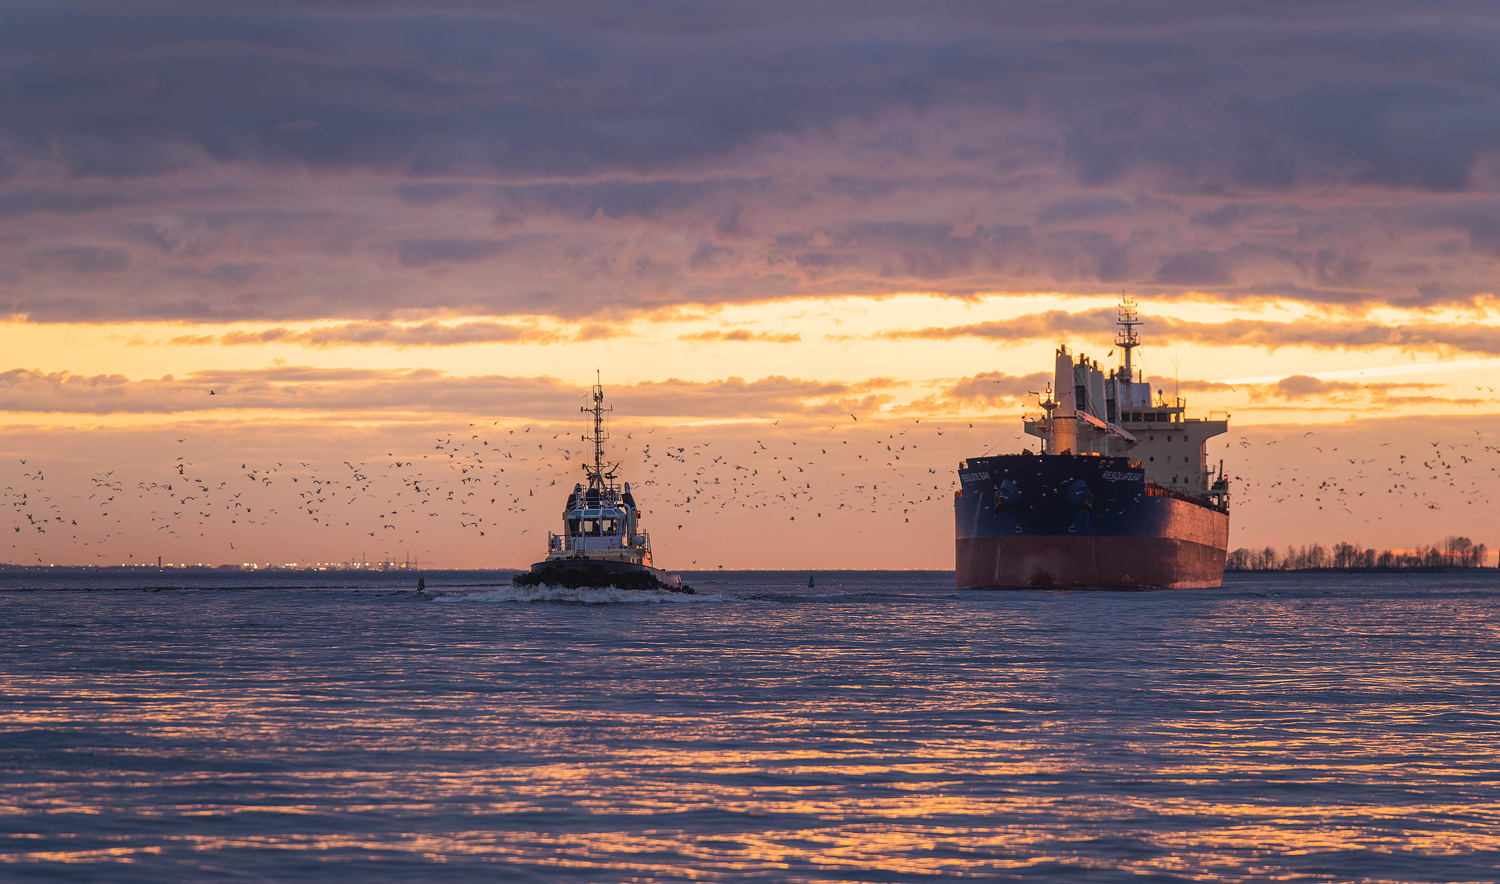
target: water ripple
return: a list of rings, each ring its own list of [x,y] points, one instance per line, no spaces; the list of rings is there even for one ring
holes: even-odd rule
[[[1037,881],[1492,881],[1500,852],[1500,594],[1484,577],[1246,579],[1220,590],[1173,593],[955,593],[943,575],[831,575],[809,592],[795,575],[714,575],[688,579],[709,595],[651,599],[525,593],[430,579],[433,605],[392,584],[158,592],[0,591],[0,877],[125,881],[275,880],[760,881],[921,881],[951,877]]]

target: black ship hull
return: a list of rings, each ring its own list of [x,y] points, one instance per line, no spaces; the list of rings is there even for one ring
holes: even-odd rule
[[[1227,549],[1229,521],[1227,511],[1209,501],[1171,494],[1145,482],[1143,470],[1122,458],[1068,455],[1021,455],[969,459],[960,473],[961,487],[955,498],[957,587],[980,589],[1047,588],[1093,588],[1120,589],[1213,587],[1221,585]]]
[[[656,589],[692,593],[693,589],[682,585],[680,579],[662,570],[635,562],[580,557],[576,558],[547,560],[533,564],[528,571],[512,579],[518,585],[547,585],[571,587],[612,587],[628,589]]]

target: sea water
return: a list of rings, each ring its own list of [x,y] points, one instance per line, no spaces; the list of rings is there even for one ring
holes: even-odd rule
[[[0,880],[130,881],[923,881],[966,876],[999,881],[1494,881],[1500,868],[1500,591],[1494,571],[1444,575],[1231,575],[1222,589],[1139,593],[954,591],[951,573],[841,573],[754,573],[686,575],[699,595],[510,589],[499,575],[428,573],[420,596],[412,574],[10,575],[0,578]]]

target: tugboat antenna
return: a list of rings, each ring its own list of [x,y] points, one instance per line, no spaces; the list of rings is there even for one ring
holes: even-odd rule
[[[604,443],[608,438],[604,425],[606,414],[612,411],[612,407],[603,406],[604,395],[599,372],[596,368],[596,383],[592,389],[592,406],[582,407],[580,411],[593,415],[593,429],[594,459],[592,468],[585,466],[592,486],[597,485],[602,490],[607,487],[606,480],[612,477],[616,465],[606,464],[604,454]]]

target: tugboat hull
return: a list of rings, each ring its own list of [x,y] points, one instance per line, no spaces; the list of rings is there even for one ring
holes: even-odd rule
[[[652,567],[630,562],[580,558],[547,560],[533,564],[527,573],[518,576],[512,581],[520,585],[545,585],[575,587],[613,587],[627,589],[659,589],[677,592],[693,593],[692,589],[683,585],[679,576]]]

